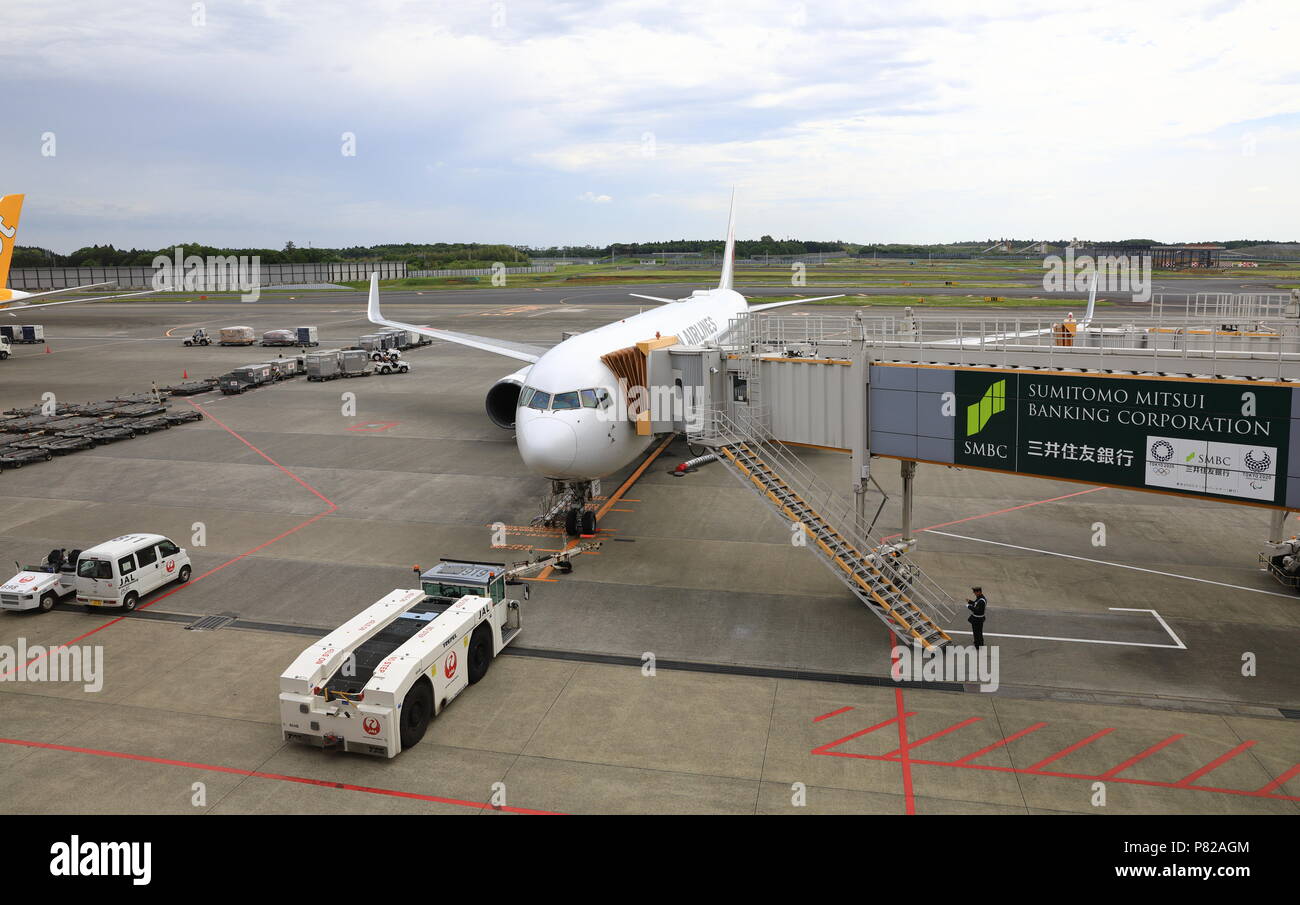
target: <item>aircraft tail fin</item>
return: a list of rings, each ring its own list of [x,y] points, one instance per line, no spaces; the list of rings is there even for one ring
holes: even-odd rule
[[[1089,324],[1093,318],[1096,300],[1096,296],[1098,280],[1098,273],[1094,271],[1086,310],[1082,322],[1083,326]]]
[[[728,290],[733,289],[735,236],[735,192],[733,187],[730,207],[729,218],[719,289]]]
[[[0,197],[0,290],[8,285],[8,278],[20,213],[25,195],[18,194]]]

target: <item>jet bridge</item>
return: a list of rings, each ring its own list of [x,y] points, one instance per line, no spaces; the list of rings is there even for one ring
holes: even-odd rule
[[[662,346],[664,360],[678,390],[698,379],[685,425],[690,442],[707,446],[782,519],[799,526],[811,549],[900,637],[939,647],[949,639],[940,627],[954,612],[952,599],[931,584],[906,556],[913,543],[911,513],[918,464],[934,463],[1222,501],[1272,510],[1270,544],[1280,543],[1287,511],[1300,510],[1300,305],[1289,307],[1285,317],[1242,319],[1239,305],[1224,314],[1075,323],[1070,317],[1012,319],[872,314],[751,314],[733,320],[723,347]],[[874,458],[900,459],[903,482],[902,543],[890,545],[874,537],[865,502]],[[799,446],[847,453],[845,484],[831,488],[798,461]],[[654,429],[670,429],[668,420],[655,418]]]

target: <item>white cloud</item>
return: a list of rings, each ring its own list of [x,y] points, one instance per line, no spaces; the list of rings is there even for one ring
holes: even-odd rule
[[[206,240],[217,221],[252,245],[313,234],[317,243],[478,239],[517,242],[607,241],[718,233],[729,186],[741,185],[741,224],[753,233],[864,240],[934,240],[985,236],[1146,235],[1173,240],[1248,235],[1295,239],[1294,206],[1300,187],[1300,66],[1293,61],[1300,25],[1292,0],[1186,0],[1055,2],[920,0],[905,7],[838,0],[801,4],[781,0],[707,5],[640,0],[541,3],[509,0],[504,24],[494,28],[493,4],[349,3],[208,3],[206,27],[191,26],[189,4],[146,0],[124,7],[79,0],[48,0],[8,10],[0,59],[14,104],[0,138],[1,191],[29,189],[30,239],[65,250],[81,241]],[[59,132],[59,160],[40,159],[33,137],[48,128]],[[359,156],[341,160],[337,136],[355,130]],[[598,223],[571,204],[583,202],[611,204]],[[47,231],[40,210],[61,212]],[[1269,184],[1269,199],[1249,189]]]

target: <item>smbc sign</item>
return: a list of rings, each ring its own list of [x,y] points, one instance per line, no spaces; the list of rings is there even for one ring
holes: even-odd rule
[[[1166,379],[959,371],[955,373],[954,463],[1104,484],[1147,488],[1279,505],[1284,504],[1291,416],[1290,388]]]

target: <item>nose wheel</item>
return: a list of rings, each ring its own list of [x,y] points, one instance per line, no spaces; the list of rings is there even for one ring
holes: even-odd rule
[[[565,521],[565,533],[570,536],[591,535],[597,532],[597,520],[594,512],[586,509],[570,509],[566,512]]]

